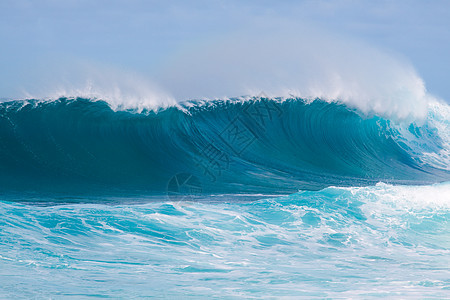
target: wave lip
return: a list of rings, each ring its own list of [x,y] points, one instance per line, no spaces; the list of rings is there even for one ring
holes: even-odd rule
[[[4,189],[19,190],[79,192],[123,192],[183,194],[244,193],[288,193],[300,190],[317,190],[331,185],[338,186],[372,185],[380,181],[391,183],[424,184],[449,180],[450,176],[443,156],[448,150],[448,139],[445,135],[446,116],[431,114],[424,125],[403,125],[375,116],[368,116],[344,105],[320,100],[308,101],[299,98],[283,99],[254,98],[245,100],[233,99],[226,101],[198,102],[192,101],[180,107],[170,107],[158,111],[148,110],[139,111],[132,109],[117,111],[104,101],[81,98],[60,98],[53,101],[13,101],[0,104],[0,176]]]

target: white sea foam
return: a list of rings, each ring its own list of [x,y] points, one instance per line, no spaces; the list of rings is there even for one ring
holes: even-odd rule
[[[79,62],[75,65],[64,65],[52,70],[44,75],[46,83],[39,86],[39,88],[27,89],[23,91],[23,97],[30,99],[41,99],[50,100],[57,99],[61,97],[67,97],[71,98],[76,97],[103,100],[108,102],[114,110],[133,109],[140,111],[144,109],[155,110],[175,105],[177,104],[176,100],[168,93],[164,91],[156,84],[141,74],[130,71],[92,63]]]
[[[437,153],[429,151],[425,151],[423,154],[424,160],[435,166],[445,169],[450,171],[450,106],[445,104],[436,102],[432,102],[429,106],[429,117],[428,117],[431,127],[436,129],[439,136],[441,140],[441,144],[440,149]]]
[[[412,130],[407,126],[399,125],[393,125],[393,129],[399,133],[395,138],[407,147],[407,151],[412,153],[424,163],[440,169],[450,170],[450,105],[436,101],[431,101],[428,105],[428,109],[427,118],[425,122],[418,124],[423,126],[418,131]]]
[[[450,182],[444,182],[444,183],[422,186],[412,186],[392,185],[383,183],[379,183],[373,187],[364,187],[338,188],[339,189],[350,190],[355,197],[369,204],[372,203],[376,206],[383,205],[389,205],[399,209],[411,210],[432,209],[450,209]]]

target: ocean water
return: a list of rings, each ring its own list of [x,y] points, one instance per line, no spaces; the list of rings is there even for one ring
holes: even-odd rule
[[[450,298],[450,109],[448,105],[435,102],[429,104],[427,118],[413,122],[396,120],[363,113],[356,108],[320,100],[251,98],[209,102],[193,101],[160,110],[114,109],[105,101],[81,98],[61,98],[52,100],[19,100],[0,103],[0,298],[10,299],[107,298],[137,298],[150,297],[176,299],[245,298]]]

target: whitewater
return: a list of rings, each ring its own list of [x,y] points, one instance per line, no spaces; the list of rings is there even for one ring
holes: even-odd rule
[[[407,113],[390,114],[383,106],[368,108],[345,100],[331,101],[326,98],[277,97],[259,96],[183,102],[160,107],[118,106],[107,99],[80,97],[45,99],[10,100],[0,103],[0,295],[5,298],[140,298],[144,297],[196,299],[203,298],[365,298],[380,297],[447,298],[450,291],[450,135],[450,106],[438,101],[425,102],[425,110],[413,115],[414,108],[406,107]]]

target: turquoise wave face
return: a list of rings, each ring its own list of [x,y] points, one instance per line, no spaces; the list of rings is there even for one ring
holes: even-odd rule
[[[158,111],[113,111],[106,102],[77,98],[46,102],[34,100],[0,103],[0,298],[86,298],[90,297],[195,299],[259,297],[294,298],[447,297],[449,289],[450,148],[448,106],[437,104],[431,105],[428,117],[422,124],[400,124],[375,116],[365,116],[343,105],[321,101],[265,99],[218,101],[206,103],[195,102]]]
[[[66,194],[167,194],[172,197],[221,193],[289,193],[301,190],[315,190],[330,186],[353,186],[370,185],[380,181],[393,183],[422,184],[449,180],[450,172],[442,165],[426,163],[420,155],[424,152],[438,154],[445,146],[437,130],[429,122],[424,125],[400,126],[378,117],[363,117],[356,111],[342,105],[318,100],[308,103],[300,99],[281,101],[277,99],[255,99],[247,101],[218,101],[207,103],[190,103],[178,108],[173,107],[157,112],[113,111],[106,102],[78,98],[72,99],[61,98],[55,101],[45,102],[36,100],[7,102],[0,105],[0,180],[2,191],[59,192]]]
[[[288,196],[249,202],[232,197],[222,197],[219,203],[203,202],[168,202],[163,199],[141,205],[122,204],[118,205],[82,204],[51,206],[33,206],[10,202],[0,202],[0,296],[7,298],[85,298],[90,297],[135,298],[150,297],[176,299],[272,297],[305,298],[370,298],[374,297],[405,298],[447,298],[450,287],[449,266],[450,248],[449,205],[450,183],[429,186],[396,186],[381,184],[372,187],[346,188],[329,187],[321,191],[305,191]]]

